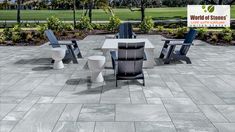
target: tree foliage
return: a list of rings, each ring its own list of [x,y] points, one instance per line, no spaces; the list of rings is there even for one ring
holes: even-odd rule
[[[181,7],[189,5],[199,4],[198,3],[199,0],[162,0],[162,4],[166,6],[173,7]]]
[[[206,4],[220,5],[231,5],[235,3],[235,0],[203,0],[202,2]]]

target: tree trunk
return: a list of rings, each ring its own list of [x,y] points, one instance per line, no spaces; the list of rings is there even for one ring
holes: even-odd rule
[[[217,4],[222,5],[223,4],[223,0],[219,0],[219,3]]]
[[[143,1],[141,1],[141,21],[144,21],[145,17],[145,6]]]
[[[87,8],[84,14],[84,16],[87,16],[88,10]]]
[[[90,23],[92,23],[92,14],[93,4],[93,0],[91,0],[89,4],[89,10],[88,14],[89,12],[88,16],[89,14]]]
[[[217,3],[213,0],[203,0],[208,4],[217,5]]]
[[[73,5],[74,3],[73,8],[73,16],[74,28],[76,25],[76,0],[74,0],[74,1]]]
[[[5,7],[6,11],[8,8],[8,1],[6,0],[4,1]]]
[[[17,0],[17,23],[20,24],[21,20],[20,14],[21,6],[21,1],[19,0]]]

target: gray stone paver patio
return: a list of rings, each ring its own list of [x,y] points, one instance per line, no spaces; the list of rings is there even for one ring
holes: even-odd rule
[[[119,81],[119,87],[116,88],[112,69],[105,69],[103,72],[105,79],[105,83],[91,84],[89,81],[89,71],[87,67],[87,57],[93,55],[102,55],[100,48],[104,41],[104,36],[97,35],[87,37],[79,43],[84,58],[79,60],[79,64],[66,64],[64,70],[55,70],[51,69],[50,58],[50,47],[46,45],[38,47],[0,47],[0,132],[89,132],[170,132],[207,131],[235,132],[235,47],[230,47],[212,46],[200,41],[196,40],[188,55],[192,61],[193,65],[182,64],[177,62],[169,65],[162,65],[160,61],[156,59],[156,66],[152,69],[144,69],[146,80],[146,86],[142,87],[138,81]],[[140,38],[148,38],[154,45],[156,49],[155,56],[157,58],[162,47],[161,36],[155,35],[139,35]]]

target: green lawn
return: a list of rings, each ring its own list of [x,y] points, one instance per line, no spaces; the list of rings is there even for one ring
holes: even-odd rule
[[[72,11],[70,10],[23,10],[21,15],[23,20],[47,20],[45,19],[49,16],[56,16],[63,20],[71,20],[72,18]],[[171,18],[177,16],[178,16],[186,17],[186,8],[158,8],[153,9],[147,9],[146,14],[148,16],[152,16],[153,18],[166,17]],[[128,9],[114,9],[115,14],[121,18],[123,20],[136,20],[140,19],[140,12],[132,12]],[[15,20],[16,18],[16,11],[14,10],[0,10],[0,20]],[[94,10],[93,13],[93,20],[108,20],[110,16],[111,15],[106,13],[102,10]],[[77,18],[79,18],[81,16],[82,12],[83,11],[79,10],[77,12]]]
[[[22,13],[22,20],[45,20],[50,16],[56,16],[63,20],[72,20],[72,11],[70,10],[23,10]],[[148,8],[146,11],[146,16],[152,16],[154,20],[155,19],[171,19],[176,17],[180,17],[185,18],[187,14],[186,8],[184,7],[180,7],[182,8]],[[139,20],[140,18],[140,12],[132,12],[128,9],[114,9],[115,14],[121,18],[123,20]],[[0,20],[16,20],[16,10],[0,10]],[[106,14],[103,10],[94,10],[93,13],[93,20],[108,20],[110,14]],[[235,19],[235,6],[233,6],[231,10],[231,17]],[[80,15],[81,17],[82,12],[83,11],[79,10],[77,12],[77,18],[79,19]]]

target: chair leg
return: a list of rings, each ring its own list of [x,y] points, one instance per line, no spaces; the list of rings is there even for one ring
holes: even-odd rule
[[[54,63],[56,61],[52,59],[51,62],[52,63]]]
[[[161,53],[160,57],[158,58],[163,59],[164,58],[164,54]]]
[[[73,50],[71,45],[68,45],[68,50],[69,50],[74,64],[78,64],[77,58]]]
[[[143,77],[143,86],[145,86],[145,79]]]
[[[117,78],[116,81],[116,88],[118,86],[117,82]]]
[[[173,56],[174,56],[174,52],[176,45],[171,45],[173,46],[170,46],[169,50],[166,56],[166,59],[164,60],[164,64],[170,64],[170,62]]]
[[[82,55],[79,51],[79,54],[77,56],[78,58],[82,58]]]
[[[164,64],[170,64],[170,59],[165,59],[164,62]]]
[[[164,46],[163,47],[159,58],[162,59],[166,56],[162,53],[163,51],[163,50],[168,48],[168,45],[167,44],[171,42],[169,41],[165,41]]]
[[[185,57],[185,59],[183,60],[185,60],[187,64],[192,64],[191,60],[189,59],[191,58]]]

